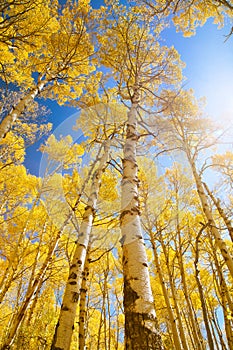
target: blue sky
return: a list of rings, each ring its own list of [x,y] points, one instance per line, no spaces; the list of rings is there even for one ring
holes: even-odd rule
[[[226,26],[222,29],[218,29],[216,25],[212,24],[213,20],[209,19],[203,27],[198,27],[196,31],[196,35],[188,38],[183,37],[181,33],[177,33],[173,25],[163,32],[164,43],[168,46],[174,46],[180,54],[182,60],[186,63],[186,67],[183,72],[186,79],[186,84],[185,88],[193,88],[197,97],[205,96],[207,101],[206,109],[206,113],[218,121],[225,124],[229,119],[233,124],[233,35],[225,42],[226,36],[230,31],[231,26]],[[45,103],[52,112],[48,120],[53,123],[54,129],[62,122],[77,111],[73,108],[63,107],[59,106],[53,101],[47,101]],[[40,156],[39,148],[40,142],[28,148],[26,157],[25,164],[30,173],[38,175]],[[98,5],[96,1],[93,1],[94,5]]]
[[[207,100],[206,112],[212,117],[218,120],[230,118],[233,123],[233,35],[225,42],[226,36],[230,31],[230,25],[220,29],[212,23],[214,19],[209,19],[203,27],[198,27],[196,31],[196,35],[188,38],[183,37],[181,33],[176,33],[175,28],[171,27],[165,31],[164,35],[167,45],[174,45],[180,54],[182,59],[186,64],[184,71],[186,78],[186,88],[193,88],[197,97],[205,96]]]

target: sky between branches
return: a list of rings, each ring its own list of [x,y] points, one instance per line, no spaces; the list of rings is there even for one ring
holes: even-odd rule
[[[162,37],[165,45],[170,46],[174,45],[181,56],[182,61],[185,62],[186,66],[183,72],[185,78],[185,89],[193,88],[197,98],[206,97],[206,113],[212,118],[226,125],[233,124],[233,35],[226,39],[231,29],[231,25],[226,23],[223,29],[218,29],[217,25],[213,24],[211,17],[203,27],[197,27],[195,36],[189,37],[184,37],[181,32],[177,33],[175,28],[171,22],[170,27],[162,31]],[[56,102],[47,100],[42,102],[52,111],[49,119],[53,124],[53,131],[63,121],[77,111],[72,108],[58,106]],[[25,164],[30,173],[38,175],[39,166],[41,154],[38,150],[41,140],[34,145],[28,148],[26,157]],[[98,8],[102,1],[94,0],[92,6]]]

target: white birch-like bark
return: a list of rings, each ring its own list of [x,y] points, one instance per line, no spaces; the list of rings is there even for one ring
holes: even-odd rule
[[[6,135],[10,130],[15,121],[21,116],[25,109],[35,98],[44,88],[48,81],[44,80],[42,81],[40,80],[35,88],[30,90],[25,96],[20,99],[18,103],[14,106],[12,108],[8,115],[4,117],[4,118],[0,124],[0,139],[4,138]]]
[[[87,283],[89,272],[90,259],[89,258],[90,250],[90,246],[87,251],[87,254],[85,262],[84,270],[82,276],[82,282],[80,290],[79,314],[79,350],[85,350],[85,345],[86,325],[86,319],[87,313],[86,302],[87,288]]]
[[[152,232],[150,232],[150,238],[154,255],[154,259],[156,268],[156,271],[158,275],[163,293],[163,294],[167,309],[169,320],[170,325],[172,332],[171,336],[172,336],[175,347],[176,350],[183,350],[177,328],[176,322],[176,318],[173,312],[172,307],[165,283],[163,276],[163,273],[161,268],[157,251],[156,246]]]
[[[1,304],[13,281],[16,278],[18,271],[16,267],[21,264],[19,259],[18,261],[19,253],[19,249],[28,229],[28,225],[31,213],[32,213],[40,196],[40,194],[38,194],[35,199],[33,203],[28,217],[24,227],[22,231],[21,231],[16,244],[10,256],[8,265],[4,273],[0,282],[0,304]]]
[[[160,243],[162,248],[166,263],[168,274],[169,281],[173,302],[174,308],[176,312],[176,317],[178,324],[181,342],[184,350],[189,350],[188,344],[186,340],[187,340],[187,337],[185,333],[184,326],[182,318],[182,314],[178,304],[177,297],[176,288],[174,283],[173,272],[171,271],[171,267],[170,267],[168,254],[165,243],[164,244],[163,238],[161,232],[158,232],[160,237]],[[190,337],[192,340],[192,336],[190,333]],[[200,350],[199,348],[196,349]]]
[[[46,257],[39,271],[35,277],[33,282],[29,286],[25,298],[20,307],[12,323],[3,346],[2,346],[1,350],[9,349],[13,343],[18,330],[25,316],[26,311],[31,302],[32,298],[37,292],[41,286],[43,282],[44,277],[51,261],[51,257],[53,256],[57,246],[63,230],[68,222],[65,222],[63,226],[59,231],[50,246]]]
[[[131,107],[128,113],[127,130],[126,138],[123,153],[123,177],[121,186],[122,192],[122,205],[120,221],[122,237],[121,241],[123,248],[124,297],[125,325],[125,349],[130,350],[163,349],[160,335],[159,333],[149,275],[147,257],[141,230],[139,203],[138,194],[138,185],[136,151],[137,142],[138,138],[137,133],[137,115],[138,97],[135,92]]]
[[[218,247],[229,270],[230,274],[233,279],[233,260],[226,245],[226,244],[222,238],[215,222],[207,201],[207,197],[205,193],[203,184],[202,183],[201,178],[198,174],[194,163],[193,161],[190,161],[191,166],[193,174],[196,184],[198,194],[202,205],[203,211],[208,221],[209,226],[212,233],[215,239],[217,247]]]
[[[212,200],[218,211],[225,224],[227,228],[232,241],[233,243],[233,227],[231,221],[227,216],[223,209],[221,207],[219,200],[215,198],[211,191],[209,189],[206,183],[203,183],[203,185],[205,188],[208,194]]]
[[[69,275],[64,294],[59,318],[56,327],[51,350],[69,350],[71,342],[77,306],[79,299],[82,280],[82,274],[84,267],[93,222],[97,203],[97,200],[101,182],[101,176],[106,166],[109,154],[110,144],[110,140],[106,140],[104,146],[104,152],[99,162],[99,165],[93,176],[92,186],[91,184],[90,194],[81,225],[78,239],[76,249],[74,253],[69,271]]]
[[[177,214],[176,221],[176,225],[177,237],[175,240],[175,246],[177,254],[182,285],[186,303],[187,305],[187,316],[190,322],[191,329],[194,342],[197,349],[198,350],[204,350],[204,341],[201,333],[197,323],[196,322],[195,318],[195,314],[190,297],[190,295],[186,279],[186,275],[183,260],[182,243],[180,227],[179,220],[179,215]],[[179,212],[179,208],[178,204],[177,205],[177,213],[180,213]],[[178,196],[177,198],[177,203],[178,203]]]
[[[215,348],[210,326],[210,321],[208,315],[208,311],[202,286],[200,276],[199,277],[200,271],[198,266],[199,260],[199,247],[198,245],[200,236],[202,232],[202,229],[197,236],[196,238],[195,251],[195,258],[194,262],[195,270],[195,275],[198,289],[200,297],[200,302],[201,300],[203,318],[206,330],[207,337],[210,350],[214,350]]]

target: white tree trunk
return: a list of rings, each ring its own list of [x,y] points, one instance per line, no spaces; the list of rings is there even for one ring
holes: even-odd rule
[[[43,283],[43,279],[48,268],[52,257],[56,248],[62,232],[62,230],[60,230],[51,245],[48,252],[45,260],[42,265],[31,286],[29,286],[24,300],[17,313],[10,328],[3,346],[2,346],[1,350],[9,349],[13,343],[14,340],[18,330],[26,313],[28,306],[29,306],[32,299],[33,295],[35,295],[38,289],[42,284]]]
[[[122,190],[122,205],[120,221],[122,237],[121,241],[123,248],[124,297],[125,325],[125,349],[130,350],[163,349],[161,339],[158,328],[150,281],[146,252],[141,230],[140,216],[138,194],[138,185],[136,153],[136,149],[138,137],[136,133],[137,115],[137,107],[138,105],[136,93],[135,95],[128,115],[126,140],[124,147]]]
[[[40,79],[36,87],[28,92],[25,96],[20,99],[18,103],[14,106],[13,107],[7,116],[5,116],[5,117],[0,124],[0,139],[4,138],[6,135],[10,130],[15,121],[21,116],[25,109],[44,88],[47,82],[46,80],[40,81]]]
[[[150,238],[154,255],[154,259],[155,263],[156,271],[158,275],[163,293],[164,299],[166,304],[169,320],[170,325],[172,332],[172,336],[176,350],[183,350],[176,323],[176,318],[174,313],[172,307],[165,283],[165,281],[163,277],[163,273],[161,268],[157,251],[156,246],[152,232],[150,232]]]
[[[98,194],[100,187],[102,173],[107,163],[109,154],[110,142],[109,140],[105,142],[104,153],[100,160],[99,165],[93,176],[93,180],[88,201],[83,218],[78,239],[76,248],[69,271],[69,275],[64,294],[59,319],[56,328],[51,349],[54,350],[69,350],[71,342],[77,306],[79,299],[82,280],[82,274],[84,267],[91,231],[96,208]]]
[[[227,266],[232,277],[233,279],[233,260],[223,239],[222,238],[215,222],[207,201],[207,197],[205,193],[203,183],[202,185],[201,177],[198,175],[194,162],[190,161],[190,162],[192,169],[193,175],[196,183],[197,189],[198,194],[202,205],[203,211],[208,221],[209,226],[212,233],[215,239],[217,247],[220,249],[223,258]],[[190,160],[190,156],[189,159]]]

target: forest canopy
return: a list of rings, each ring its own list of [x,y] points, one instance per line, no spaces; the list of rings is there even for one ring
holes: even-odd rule
[[[109,1],[3,0],[0,6],[0,227],[0,350],[77,350],[163,350],[233,350],[233,171],[232,128],[222,121],[207,115],[204,99],[187,84],[183,73],[185,65],[175,45],[166,44],[163,34],[172,26],[185,37],[195,36],[198,29],[211,19],[220,28],[227,27],[225,39],[231,40],[233,24],[233,1],[181,1],[165,0]],[[38,173],[34,174],[26,167],[25,156],[38,163]],[[70,118],[61,117],[65,107],[70,108]],[[56,119],[54,128],[50,110],[55,106]]]

